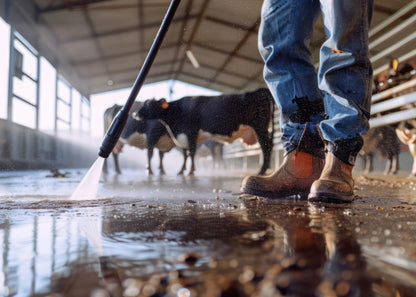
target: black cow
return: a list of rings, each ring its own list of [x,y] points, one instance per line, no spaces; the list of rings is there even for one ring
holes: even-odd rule
[[[110,127],[113,120],[117,113],[121,110],[122,106],[120,105],[114,104],[113,106],[105,110],[104,115],[104,133],[106,133],[109,128]],[[112,153],[114,161],[115,169],[118,174],[122,174],[119,166],[118,155],[121,149],[119,145]],[[107,160],[106,158],[104,161],[103,173],[108,173]]]
[[[166,129],[159,121],[155,120],[144,121],[135,119],[135,115],[139,109],[143,106],[143,102],[135,102],[132,107],[125,127],[122,132],[120,138],[112,152],[114,159],[116,172],[120,174],[121,172],[119,165],[118,156],[124,144],[127,144],[142,149],[148,148],[148,161],[146,169],[148,174],[152,176],[153,172],[151,166],[151,160],[153,155],[153,151],[155,147],[159,150],[159,157],[160,163],[159,167],[161,175],[165,174],[163,166],[163,161],[164,153],[170,151],[175,146],[167,133]],[[122,106],[116,104],[106,110],[104,114],[105,130],[107,131],[111,124],[113,119],[121,108]],[[105,160],[103,171],[108,174],[107,164],[107,160]]]
[[[163,166],[163,161],[164,153],[168,152],[176,146],[168,134],[166,128],[157,120],[141,120],[136,117],[137,112],[142,108],[143,102],[135,101],[130,112],[126,125],[123,130],[119,140],[123,143],[142,149],[147,148],[148,156],[148,163],[146,168],[149,175],[153,174],[151,163],[154,148],[159,149],[159,157],[160,163],[159,167],[161,175],[165,174]]]
[[[185,97],[169,103],[165,99],[157,100],[147,100],[144,105],[140,110],[138,114],[141,119],[161,119],[168,126],[177,142],[185,151],[189,150],[192,164],[189,175],[193,175],[195,170],[194,158],[196,150],[198,144],[207,139],[213,139],[218,141],[230,143],[252,128],[255,131],[263,153],[263,164],[258,174],[264,174],[269,167],[273,143],[273,125],[274,101],[268,89],[263,88],[255,91],[241,94],[224,95],[214,96],[203,96]],[[270,124],[272,128],[272,132],[268,133]]]
[[[396,174],[399,168],[399,163],[400,143],[396,134],[394,126],[380,126],[382,127],[371,128],[367,133],[362,135],[364,142],[364,144],[359,154],[364,157],[365,165],[364,171],[366,174],[370,173],[373,169],[373,160],[374,154],[377,150],[381,157],[388,160],[385,169],[384,174]]]

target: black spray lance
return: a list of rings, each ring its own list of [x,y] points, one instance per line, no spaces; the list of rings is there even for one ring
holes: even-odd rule
[[[150,69],[160,47],[178,6],[181,0],[172,0],[172,1],[168,9],[153,43],[138,76],[133,86],[130,94],[125,104],[115,117],[102,142],[99,153],[99,157],[107,158],[112,151],[116,144],[128,119],[129,112],[137,96]]]

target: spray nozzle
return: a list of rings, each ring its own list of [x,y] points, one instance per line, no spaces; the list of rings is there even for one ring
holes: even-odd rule
[[[114,118],[111,125],[106,134],[103,140],[98,154],[100,157],[107,158],[114,148],[118,140],[127,121],[128,115],[128,110],[125,110],[121,109]]]

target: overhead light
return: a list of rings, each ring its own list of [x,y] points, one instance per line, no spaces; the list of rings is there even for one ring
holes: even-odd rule
[[[108,80],[107,83],[108,86],[111,86],[115,83],[111,80]]]
[[[186,50],[186,54],[188,58],[192,64],[194,68],[198,69],[200,66],[199,62],[198,61],[194,55],[191,50]]]

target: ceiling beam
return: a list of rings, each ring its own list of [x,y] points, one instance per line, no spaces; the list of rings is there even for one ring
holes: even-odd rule
[[[207,15],[205,18],[205,20],[206,20],[229,27],[245,31],[249,31],[252,33],[257,33],[257,30],[253,29],[253,27],[250,27],[244,26],[240,24],[233,23],[226,20],[217,18],[212,16]]]
[[[109,61],[115,59],[126,57],[138,54],[138,53],[143,54],[148,50],[144,49],[140,51],[135,50],[121,54],[118,54],[109,56],[105,56],[98,58],[88,60],[73,62],[71,65],[75,67],[82,66],[99,62]],[[263,66],[263,61],[235,54],[237,55],[234,56],[240,59],[256,63]],[[204,48],[225,54],[226,52],[210,47],[199,44],[194,44],[200,47]],[[178,48],[180,47],[177,43],[173,43],[164,46],[163,49]],[[206,68],[212,70],[216,70],[217,68],[200,62],[201,68]],[[236,73],[229,71],[223,70],[224,73],[232,75],[236,75]],[[172,65],[179,61],[178,57],[173,59]],[[173,65],[170,70],[173,74]],[[240,76],[245,77],[240,74]]]
[[[156,22],[147,24],[139,24],[139,25],[121,29],[114,30],[97,34],[93,36],[81,37],[68,40],[64,40],[59,43],[63,45],[70,43],[84,41],[89,40],[93,37],[97,38],[110,37],[116,35],[120,35],[120,34],[133,32],[145,29],[154,28],[158,28],[161,24],[160,20]],[[184,19],[184,17],[178,17],[180,18],[175,18],[172,20],[172,24],[182,22]],[[191,16],[188,18],[197,18],[197,16]]]
[[[170,76],[170,72],[162,72],[164,73],[160,73],[152,75],[148,75],[146,79],[147,80],[157,80],[158,77],[168,77]],[[203,81],[206,81],[206,78],[193,74],[185,72],[181,72],[181,76],[189,77],[192,78]],[[120,81],[116,81],[115,80],[114,85],[127,85],[125,84],[133,85],[135,79],[134,78],[132,79],[124,80]],[[229,88],[237,90],[240,87],[221,82],[216,82],[216,84]],[[92,84],[90,85],[92,90],[96,90],[103,89],[103,84]],[[198,85],[202,87],[202,84]],[[158,81],[162,81],[161,79]]]
[[[145,49],[141,50],[135,50],[119,54],[109,55],[104,56],[97,58],[87,60],[73,61],[71,65],[76,66],[77,66],[94,63],[106,61],[126,57],[138,54],[143,54],[148,52],[148,49]],[[172,44],[168,44],[161,47],[161,50],[176,47],[179,45],[176,43],[170,43]]]
[[[63,10],[71,10],[65,3],[65,1],[61,4],[55,6],[53,5],[55,1],[53,1],[52,3],[45,8],[39,8],[38,12],[42,14],[47,13]],[[108,2],[113,0],[87,0],[87,3],[84,2],[86,1],[81,1],[84,3],[77,5],[80,6],[84,10],[86,9],[85,5],[93,4],[103,2]]]
[[[94,36],[97,38],[107,37],[120,34],[133,32],[135,31],[152,28],[156,28],[160,26],[160,22],[156,22],[147,24],[146,25],[141,22],[138,26],[134,26],[130,27],[101,33],[98,33]],[[245,31],[249,31],[253,33],[257,33],[257,30],[253,30],[252,28],[236,24],[210,16],[206,16],[205,19],[222,25]],[[190,11],[187,11],[186,15],[183,17],[174,18],[172,23],[177,23],[181,22],[186,24],[189,20],[194,19],[198,18],[199,26],[201,18],[198,17],[198,15],[190,15]],[[91,39],[91,35],[86,37],[81,37],[68,40],[64,40],[59,43],[61,44],[66,44],[74,42],[78,42],[87,40]],[[193,33],[190,39],[191,43],[195,37],[196,33]],[[143,19],[143,17],[139,17],[139,21]],[[193,0],[187,1],[192,4]],[[140,6],[139,9],[140,12]]]
[[[123,74],[123,73],[136,71],[136,72],[140,71],[138,66],[136,67],[131,67],[122,69],[115,71],[109,71],[109,75],[114,75]],[[222,73],[244,79],[248,81],[252,79],[252,77],[250,76],[243,75],[240,73],[233,72],[225,69],[222,72]],[[203,69],[213,70],[217,70],[217,68],[211,66],[206,64],[201,63],[200,65],[201,69],[201,73],[203,73]],[[167,62],[163,63],[155,63],[151,66],[154,67],[164,66],[171,63],[171,62],[165,63]],[[173,63],[177,63],[180,61],[178,60],[174,60]],[[84,78],[88,78],[88,76],[80,76]],[[168,72],[172,74],[172,70]],[[257,73],[255,77],[258,77]],[[207,79],[206,77],[205,80]]]
[[[226,55],[230,54],[229,53],[228,51],[216,48],[212,46],[208,45],[198,42],[194,42],[193,45],[205,49],[216,52]],[[239,54],[236,53],[235,56],[241,59],[255,63],[262,64],[263,64],[263,60],[260,59],[262,58],[257,59]]]

